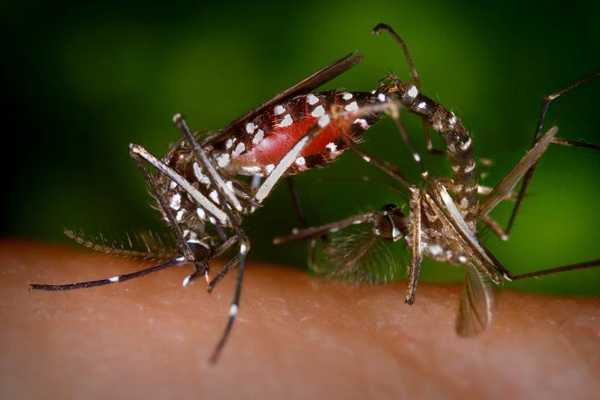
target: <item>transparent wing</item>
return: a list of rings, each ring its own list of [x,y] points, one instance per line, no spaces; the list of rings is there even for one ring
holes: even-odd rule
[[[398,246],[391,242],[383,240],[372,232],[372,226],[368,224],[351,226],[338,232],[330,233],[321,238],[309,240],[309,267],[316,273],[325,275],[329,277],[361,283],[382,283],[400,279],[404,275],[402,254],[397,251]]]
[[[460,301],[459,310],[456,323],[456,330],[459,335],[467,337],[477,335],[491,325],[494,302],[494,296],[493,289],[489,280],[473,266],[466,266],[465,271],[465,286]]]
[[[100,234],[95,238],[90,238],[80,232],[76,232],[70,229],[65,229],[64,234],[77,243],[82,246],[101,253],[131,258],[144,259],[163,260],[170,259],[178,255],[176,247],[171,237],[151,231],[146,231],[132,235],[127,234],[125,240],[115,241],[109,241]]]

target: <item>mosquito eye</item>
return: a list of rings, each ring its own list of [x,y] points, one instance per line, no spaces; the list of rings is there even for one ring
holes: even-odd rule
[[[398,208],[397,205],[390,203],[388,204],[387,204],[382,207],[382,211],[386,212],[391,213]]]

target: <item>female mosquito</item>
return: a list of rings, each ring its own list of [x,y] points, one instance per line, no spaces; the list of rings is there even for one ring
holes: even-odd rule
[[[162,255],[173,253],[165,262],[139,271],[97,280],[64,284],[31,284],[32,289],[57,291],[105,285],[125,281],[167,268],[188,263],[194,264],[194,271],[183,280],[183,287],[202,275],[207,279],[209,292],[235,266],[239,267],[235,289],[230,307],[227,325],[211,356],[212,362],[216,361],[229,336],[238,311],[247,255],[250,249],[250,242],[242,227],[243,217],[252,213],[261,205],[281,178],[328,164],[357,142],[361,136],[384,113],[389,111],[392,105],[386,91],[354,92],[336,90],[314,93],[313,90],[344,72],[362,60],[360,54],[353,53],[318,71],[256,108],[236,119],[224,128],[205,137],[193,132],[180,114],[176,114],[172,120],[183,136],[163,157],[156,157],[140,145],[130,144],[130,154],[144,175],[146,184],[175,240],[174,251],[161,251]],[[154,254],[154,240],[142,240],[149,251],[138,253],[88,241],[72,232],[66,233],[77,241],[93,249],[113,254],[137,255],[165,259]],[[231,250],[236,244],[239,249],[213,278],[209,279],[209,262]],[[153,167],[152,171],[147,168],[146,163]]]
[[[600,265],[600,259],[516,275],[507,270],[480,241],[477,235],[478,223],[486,224],[503,239],[507,238],[537,162],[551,144],[585,147],[600,150],[600,146],[556,137],[558,129],[553,127],[544,132],[544,120],[551,102],[581,85],[600,76],[597,72],[550,95],[544,97],[532,147],[493,189],[487,190],[479,185],[477,166],[473,153],[473,140],[456,115],[440,104],[420,93],[419,78],[405,41],[387,25],[379,24],[374,28],[374,32],[387,31],[401,46],[411,73],[411,81],[406,83],[391,75],[377,90],[379,94],[390,97],[390,101],[421,117],[424,123],[440,134],[446,147],[442,153],[447,154],[452,170],[451,178],[432,178],[426,170],[422,170],[423,184],[418,186],[410,183],[399,174],[397,169],[364,154],[363,159],[385,172],[401,184],[409,196],[409,211],[407,216],[396,205],[385,205],[382,210],[363,213],[328,224],[294,231],[289,235],[275,238],[274,243],[278,244],[293,240],[311,239],[309,263],[315,271],[340,277],[382,280],[385,276],[378,276],[370,256],[379,251],[384,251],[382,242],[406,242],[410,256],[408,271],[408,287],[405,302],[413,305],[420,274],[422,258],[426,257],[451,264],[464,266],[466,273],[465,290],[461,298],[457,323],[457,333],[466,336],[477,334],[489,326],[492,318],[493,294],[490,283],[499,284],[503,282],[591,267]],[[523,183],[516,197],[516,201],[506,232],[488,215],[502,201],[514,196],[512,191],[522,178]],[[421,157],[413,150],[414,160],[422,167]],[[426,134],[427,150],[434,151],[430,139]],[[392,113],[393,118],[404,132],[397,116]],[[403,139],[410,145],[404,133]]]

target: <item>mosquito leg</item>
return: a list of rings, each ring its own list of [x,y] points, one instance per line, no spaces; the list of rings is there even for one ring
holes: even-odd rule
[[[411,79],[415,86],[420,89],[420,79],[408,47],[405,41],[388,25],[383,23],[378,23],[372,30],[373,33],[378,35],[381,31],[385,31],[389,33],[396,42],[401,46],[405,59],[410,71]]]
[[[499,223],[488,215],[484,215],[481,219],[484,224],[485,224],[495,233],[497,237],[504,241],[508,240],[508,236]]]
[[[425,138],[426,148],[429,153],[433,155],[438,155],[443,156],[447,153],[443,150],[434,148],[433,143],[431,136],[429,132],[429,127],[426,121],[422,119],[422,123],[424,138]]]
[[[588,148],[596,150],[600,150],[600,145],[586,142],[584,141],[568,139],[563,138],[555,137],[551,143],[565,146],[576,147]]]
[[[176,221],[175,217],[165,198],[160,192],[157,184],[145,166],[141,157],[134,153],[130,154],[137,166],[142,172],[146,185],[149,189],[153,197],[158,201],[161,208],[169,221],[169,227],[173,230],[176,237],[179,249],[185,256],[189,261],[194,259],[192,252],[185,240],[180,226]]]
[[[246,264],[247,255],[250,249],[250,242],[241,231],[238,233],[240,246],[239,253],[239,266],[234,295],[230,306],[229,317],[226,327],[210,358],[210,363],[215,363],[218,359],[229,337],[239,309],[242,285]]]
[[[300,226],[305,227],[307,226],[307,221],[303,210],[301,205],[300,198],[299,194],[294,181],[293,177],[289,176],[286,180],[287,182],[291,197],[294,210],[298,219]]]
[[[541,270],[532,272],[515,275],[509,275],[510,280],[519,280],[529,278],[536,277],[575,270],[586,269],[600,266],[600,259],[596,259],[591,261],[579,263],[556,267]]]
[[[186,262],[185,257],[178,257],[161,264],[137,271],[120,275],[117,275],[109,278],[65,284],[60,284],[56,285],[52,284],[40,284],[36,283],[30,284],[31,288],[36,290],[57,291],[69,290],[83,288],[87,288],[106,285],[125,281],[133,279],[174,266],[182,264]]]
[[[410,249],[411,259],[408,271],[408,288],[404,303],[411,305],[414,303],[416,291],[420,275],[422,258],[421,237],[421,194],[420,190],[414,187],[410,187],[411,195],[410,203],[412,219],[411,224]]]
[[[197,204],[203,207],[206,211],[212,215],[224,225],[228,224],[229,220],[228,216],[223,210],[218,207],[185,179],[174,170],[159,160],[144,148],[138,145],[130,144],[130,152],[132,156],[137,155],[139,156],[156,168],[160,173],[172,180],[187,192],[194,200]]]
[[[388,25],[383,23],[379,23],[373,28],[372,32],[375,34],[380,34],[382,30],[388,32],[397,43],[401,46],[405,60],[409,69],[411,77],[411,80],[415,86],[420,92],[421,86],[420,78],[408,46],[402,37],[398,34]],[[435,149],[430,135],[426,121],[423,121],[423,133],[425,138],[427,151],[432,154],[437,155],[444,155],[447,153],[443,150]],[[414,158],[416,153],[412,152]]]
[[[239,213],[242,212],[242,207],[233,190],[230,190],[221,176],[217,171],[212,162],[202,147],[198,143],[191,132],[186,122],[181,114],[176,114],[173,118],[173,122],[181,131],[185,141],[192,147],[197,158],[207,172],[208,176],[216,190],[221,200],[231,204],[237,212],[234,214],[227,206],[222,209],[228,216],[230,221],[235,225],[239,225],[240,221],[240,217]]]
[[[223,267],[219,272],[208,284],[208,285],[207,289],[210,294],[213,291],[216,286],[233,267],[239,263],[239,256],[235,256],[235,257],[229,260]]]
[[[330,118],[327,113],[319,118],[318,122],[291,148],[277,164],[258,189],[254,195],[254,200],[261,204],[267,196],[268,196],[276,184],[290,167],[297,159],[304,148],[320,131],[330,123]]]
[[[372,165],[397,181],[403,186],[408,189],[410,187],[410,183],[406,179],[398,170],[398,168],[386,162],[380,160],[369,154],[354,144],[350,144],[351,150],[361,157],[364,161]]]
[[[551,103],[555,100],[582,85],[586,84],[596,78],[600,77],[600,71],[596,71],[590,75],[569,85],[566,87],[552,94],[548,95],[543,98],[537,125],[534,133],[532,146],[537,142],[542,134],[544,127],[545,118]],[[528,168],[518,193],[516,202],[512,210],[506,230],[507,234],[511,231],[517,214],[520,208],[530,182],[534,174],[536,165],[535,164]]]

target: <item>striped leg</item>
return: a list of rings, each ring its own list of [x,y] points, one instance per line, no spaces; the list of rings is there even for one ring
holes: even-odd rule
[[[183,264],[187,262],[184,257],[178,257],[161,264],[137,271],[102,279],[96,280],[64,284],[42,284],[36,283],[30,284],[31,288],[36,290],[57,291],[71,290],[75,289],[96,287],[130,280],[136,278],[171,267]]]

